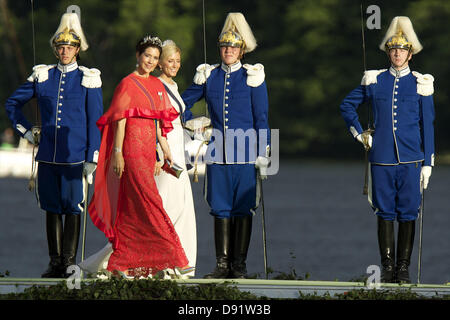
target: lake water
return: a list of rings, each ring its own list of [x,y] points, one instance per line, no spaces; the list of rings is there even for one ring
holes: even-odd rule
[[[348,281],[366,275],[367,266],[380,264],[376,232],[376,220],[362,191],[364,168],[362,161],[353,163],[328,163],[320,162],[281,162],[278,174],[263,182],[266,224],[268,266],[274,271],[272,276],[293,271],[301,277],[308,273],[310,280],[333,280]],[[38,207],[33,193],[27,191],[27,179],[0,178],[0,273],[10,271],[10,277],[39,277],[48,265],[48,253],[45,232],[45,215]],[[450,281],[450,195],[449,190],[450,166],[437,166],[433,171],[425,201],[421,283],[443,284]],[[198,241],[197,278],[215,269],[215,258],[213,232],[213,219],[203,198],[203,177],[199,183],[192,183],[196,212]],[[264,279],[264,266],[260,209],[254,218],[252,239],[250,244],[248,260],[248,271]],[[88,219],[86,246],[86,256],[93,254],[107,243],[105,237]],[[410,272],[411,278],[414,282],[417,276],[418,236],[417,230]],[[77,260],[81,259],[81,238]]]

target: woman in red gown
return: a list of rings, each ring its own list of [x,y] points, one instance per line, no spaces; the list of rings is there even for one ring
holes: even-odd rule
[[[157,137],[166,158],[171,161],[170,149],[164,136],[172,129],[171,122],[179,115],[172,106],[162,83],[150,74],[156,66],[161,52],[161,41],[156,37],[147,36],[140,40],[136,47],[137,69],[122,80],[115,90],[110,108],[96,123],[102,132],[102,139],[96,176],[94,193],[89,206],[89,213],[94,223],[107,237],[113,248],[113,252],[109,258],[107,270],[114,272],[122,272],[127,275],[142,275],[153,274],[166,269],[175,269],[182,270],[187,267],[188,262],[178,236],[170,219],[164,210],[154,179]]]

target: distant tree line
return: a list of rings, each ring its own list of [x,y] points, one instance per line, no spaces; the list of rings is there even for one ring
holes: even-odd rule
[[[347,93],[360,83],[363,72],[360,2],[352,0],[291,0],[279,1],[261,0],[257,1],[245,0],[205,1],[206,24],[206,61],[211,64],[219,62],[217,39],[227,13],[237,11],[244,13],[258,41],[258,49],[244,57],[245,63],[262,63],[265,67],[270,103],[270,127],[280,129],[280,149],[282,157],[361,159],[363,153],[361,147],[355,143],[347,131],[339,111],[340,103]],[[75,4],[81,8],[81,22],[90,45],[87,52],[81,54],[80,64],[101,69],[102,75],[105,111],[108,107],[115,87],[122,78],[133,70],[135,65],[134,47],[137,40],[145,34],[157,35],[162,39],[173,39],[182,49],[182,66],[177,81],[181,92],[190,84],[197,65],[204,62],[202,0],[132,0],[110,1],[106,0],[34,1],[35,59],[33,54],[31,1],[14,1],[0,0],[0,59],[0,101],[4,101],[31,72],[32,64],[50,64],[56,61],[48,41],[57,28],[61,16],[69,5]],[[364,23],[369,16],[364,10],[370,5],[379,5],[381,15],[381,29],[365,30],[367,69],[379,69],[388,67],[387,57],[378,47],[393,16],[408,15],[425,49],[412,59],[411,68],[422,73],[430,73],[435,77],[436,141],[437,164],[450,152],[450,131],[445,128],[450,119],[449,96],[450,62],[450,46],[448,42],[450,32],[450,2],[443,0],[362,1]],[[0,113],[0,132],[10,125],[2,107]],[[363,125],[367,124],[367,106],[362,106],[360,117]],[[26,110],[28,118],[32,121],[37,117],[31,104]],[[204,104],[198,104],[193,112],[204,113]]]

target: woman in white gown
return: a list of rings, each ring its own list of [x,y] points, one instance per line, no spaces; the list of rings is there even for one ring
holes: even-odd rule
[[[173,80],[177,73],[181,65],[181,51],[172,40],[168,40],[163,43],[162,52],[160,56],[159,66],[161,70],[161,74],[159,78],[165,87],[173,107],[179,112],[179,116],[172,121],[173,129],[167,135],[167,141],[169,145],[174,163],[183,168],[181,175],[177,178],[161,169],[162,162],[156,164],[156,172],[155,181],[162,200],[164,209],[170,218],[174,226],[186,255],[189,262],[190,272],[178,276],[184,278],[195,276],[195,271],[197,247],[196,220],[191,186],[186,166],[185,153],[185,135],[181,119],[181,115],[186,108],[178,91],[178,86]],[[112,248],[109,242],[105,247],[79,264],[80,268],[89,273],[95,274],[104,272],[108,264],[109,258],[112,252]],[[164,273],[166,279],[169,276]],[[166,270],[173,274],[170,270]]]
[[[187,172],[185,154],[185,135],[182,123],[181,115],[185,109],[184,103],[179,93],[177,83],[172,79],[176,76],[181,65],[181,50],[172,40],[166,40],[163,44],[162,51],[159,62],[161,73],[159,77],[165,87],[173,107],[181,114],[172,122],[174,129],[167,134],[167,140],[172,154],[173,162],[184,169],[178,178],[162,170],[159,175],[155,176],[156,185],[162,199],[164,208],[171,220],[179,237],[187,258],[191,267],[195,267],[196,263],[197,247],[196,222],[193,198],[189,176]],[[186,275],[190,276],[194,276],[195,269]]]

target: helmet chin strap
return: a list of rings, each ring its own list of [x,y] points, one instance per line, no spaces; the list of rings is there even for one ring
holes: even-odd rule
[[[71,63],[76,62],[76,55],[74,55],[70,62],[67,64],[73,64]]]

